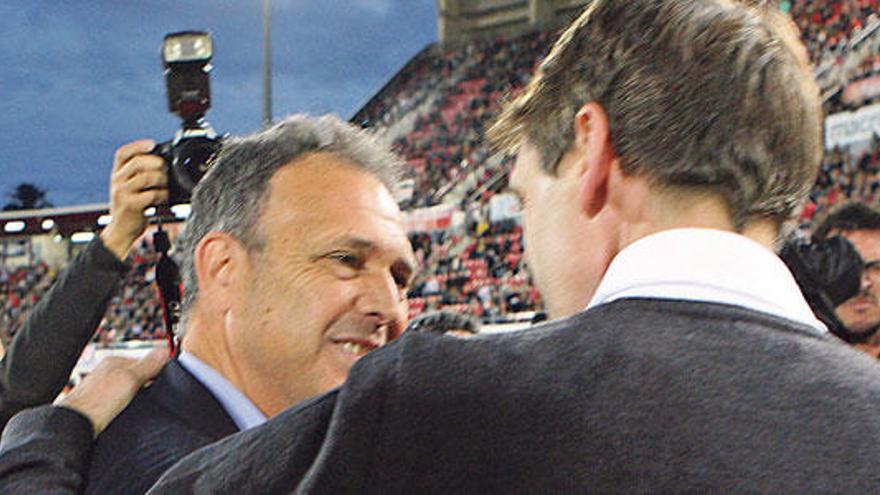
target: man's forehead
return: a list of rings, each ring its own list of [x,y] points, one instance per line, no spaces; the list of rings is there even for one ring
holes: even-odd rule
[[[299,198],[298,205],[289,209],[279,208],[277,212],[267,212],[263,219],[264,222],[277,224],[279,228],[298,232],[308,244],[345,244],[351,247],[366,248],[389,249],[403,244],[410,246],[399,210],[379,207],[378,205],[368,205],[335,201],[309,201]]]
[[[270,208],[280,213],[317,216],[338,215],[358,211],[367,207],[371,207],[382,216],[393,218],[399,217],[399,209],[390,192],[380,179],[361,167],[347,159],[331,153],[317,153],[294,161],[280,168],[270,180],[269,202]]]
[[[846,229],[844,230],[833,230],[831,234],[839,234],[852,241],[854,239],[869,241],[880,242],[880,229]]]
[[[858,230],[847,230],[835,232],[844,237],[851,242],[860,254],[867,262],[876,259],[880,259],[880,229],[860,229]]]
[[[298,187],[306,191],[322,192],[326,193],[352,184],[361,183],[382,184],[379,179],[357,163],[347,157],[331,152],[320,151],[303,154],[282,166],[276,171],[269,182],[275,187],[285,186],[290,187]],[[323,190],[313,186],[324,186]]]
[[[350,195],[341,199],[326,195],[315,201],[303,201],[299,208],[282,214],[284,219],[284,227],[301,232],[302,241],[316,249],[331,246],[387,252],[396,252],[403,256],[412,256],[411,246],[405,230],[402,214],[388,191],[375,195],[355,198]]]

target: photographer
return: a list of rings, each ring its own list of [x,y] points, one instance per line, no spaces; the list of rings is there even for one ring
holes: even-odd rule
[[[850,333],[835,313],[835,308],[858,293],[863,272],[863,262],[855,247],[844,237],[835,235],[826,239],[811,241],[797,235],[784,244],[779,255],[792,273],[810,307],[816,316],[827,328],[831,333],[848,342],[852,339]]]
[[[144,208],[167,200],[166,177],[161,158],[139,154],[152,150],[153,141],[136,141],[120,148],[115,155],[110,184],[112,220],[99,237],[87,246],[59,276],[50,290],[37,305],[11,343],[0,363],[0,427],[22,409],[51,402],[63,388],[83,349],[91,338],[128,268],[124,262],[135,240],[144,232],[146,225]]]
[[[864,262],[864,271],[858,293],[835,308],[836,316],[842,323],[846,331],[842,338],[856,347],[876,357],[880,354],[880,338],[876,335],[880,325],[880,279],[878,271],[880,263],[880,211],[870,206],[856,202],[848,202],[831,211],[818,225],[813,234],[814,239],[823,240],[838,235],[844,237],[854,246]]]

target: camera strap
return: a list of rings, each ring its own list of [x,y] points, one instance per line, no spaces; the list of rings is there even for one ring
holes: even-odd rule
[[[168,340],[171,356],[175,355],[178,348],[174,330],[179,321],[180,315],[181,291],[179,271],[177,264],[167,255],[171,245],[167,232],[161,227],[163,223],[159,222],[157,230],[153,235],[153,246],[159,257],[156,266],[156,280],[159,290],[163,314],[163,320]]]

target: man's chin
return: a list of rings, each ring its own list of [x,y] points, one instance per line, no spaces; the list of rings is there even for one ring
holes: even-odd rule
[[[869,322],[859,321],[844,324],[846,333],[847,334],[845,340],[851,343],[862,343],[866,342],[874,336],[880,329],[880,321]]]

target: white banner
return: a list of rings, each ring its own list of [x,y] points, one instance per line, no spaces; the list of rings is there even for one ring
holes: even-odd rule
[[[520,207],[519,202],[515,195],[507,192],[502,194],[497,194],[490,199],[490,212],[489,216],[492,223],[499,222],[508,219],[514,219],[518,217],[520,213]]]
[[[411,179],[406,179],[400,182],[395,195],[395,199],[398,203],[410,200],[414,194],[415,184],[415,180]]]
[[[867,100],[870,100],[880,95],[880,75],[860,80],[847,85],[843,93],[842,99],[845,103],[852,104],[859,104]]]
[[[452,218],[455,211],[457,211],[454,205],[445,204],[442,204],[431,207],[418,209],[403,212],[403,220],[404,226],[407,232],[427,232],[435,230],[444,230],[448,228],[452,225]]]
[[[880,135],[880,104],[864,107],[855,112],[843,112],[827,116],[825,120],[825,141],[826,149],[831,149],[837,146],[846,146],[851,144],[868,142],[876,135]]]

